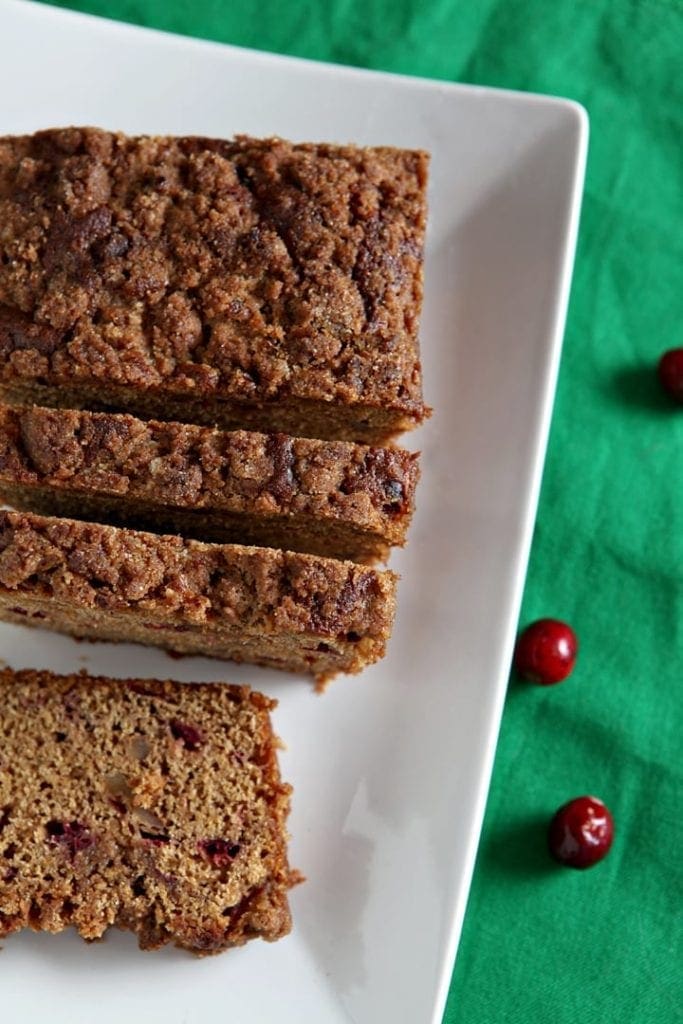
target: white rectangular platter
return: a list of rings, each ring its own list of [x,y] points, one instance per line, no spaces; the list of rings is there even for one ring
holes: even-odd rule
[[[291,860],[309,879],[292,893],[294,932],[277,945],[257,944],[202,962],[175,950],[141,954],[131,936],[116,932],[88,947],[73,934],[12,936],[0,955],[2,1018],[15,1024],[119,1024],[123,1019],[154,1024],[204,1024],[221,1021],[290,1024],[439,1024],[472,873],[495,748],[537,499],[562,338],[583,178],[588,123],[581,107],[564,100],[385,75],[283,58],[137,29],[16,0],[0,0],[0,133],[23,133],[50,126],[92,124],[133,133],[276,134],[290,139],[424,147],[433,154],[422,339],[426,398],[435,410],[430,422],[407,441],[423,452],[418,509],[407,548],[390,563],[402,575],[395,631],[386,660],[357,677],[338,679],[319,697],[308,682],[269,671],[196,658],[173,662],[161,651],[103,644],[91,645],[20,627],[0,626],[0,657],[13,666],[208,680],[245,681],[280,699],[275,725],[288,746],[281,759],[284,776],[294,784]]]

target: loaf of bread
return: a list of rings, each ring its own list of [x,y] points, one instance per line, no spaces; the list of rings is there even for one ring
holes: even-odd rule
[[[129,137],[92,128],[68,128],[0,138],[0,384],[12,402],[119,410],[147,417],[377,443],[420,423],[425,416],[418,339],[426,213],[427,153],[397,149],[292,143],[281,140]]]
[[[220,684],[187,684],[131,679],[123,681],[79,675],[59,676],[47,671],[0,671],[0,850],[0,938],[27,927],[54,933],[73,925],[85,939],[97,939],[112,925],[135,932],[142,948],[154,949],[170,942],[201,955],[215,953],[257,937],[272,941],[288,934],[291,924],[287,891],[298,878],[288,867],[285,827],[291,788],[281,782],[269,713],[275,702],[247,688]]]

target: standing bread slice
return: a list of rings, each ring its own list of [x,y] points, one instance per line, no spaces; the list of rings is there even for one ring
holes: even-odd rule
[[[186,654],[198,654],[260,664],[315,676],[320,681],[342,672],[355,673],[383,656],[394,618],[396,575],[352,563],[268,548],[211,544],[80,521],[0,510],[0,619],[88,638],[150,644]]]
[[[359,561],[385,559],[392,545],[403,545],[412,513],[418,473],[417,456],[399,448],[372,448],[348,442],[333,442],[243,431],[227,432],[185,424],[143,421],[127,415],[35,407],[25,409],[0,405],[0,499],[20,509],[81,518],[192,537],[206,541],[263,545]]]

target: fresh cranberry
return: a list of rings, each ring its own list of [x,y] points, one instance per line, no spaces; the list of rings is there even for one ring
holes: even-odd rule
[[[215,839],[199,841],[198,845],[209,861],[216,867],[226,867],[233,861],[240,851],[240,845],[231,843],[223,839],[219,838]]]
[[[197,728],[174,718],[170,723],[171,732],[174,738],[181,741],[185,749],[192,751],[198,750],[204,741],[203,736]]]
[[[88,827],[78,821],[66,822],[51,819],[46,826],[46,830],[49,842],[62,847],[72,859],[79,853],[93,846],[96,841]]]
[[[514,662],[517,671],[522,678],[543,685],[555,684],[565,679],[573,671],[578,649],[578,640],[570,626],[558,620],[550,619],[541,619],[531,624],[519,635],[515,649]]]
[[[588,868],[603,859],[609,851],[613,841],[614,827],[611,813],[602,801],[592,796],[582,796],[569,801],[556,812],[550,824],[548,834],[548,844],[551,855],[562,864],[580,869]]]
[[[669,350],[662,355],[658,364],[658,375],[661,386],[676,402],[683,403],[683,347]]]

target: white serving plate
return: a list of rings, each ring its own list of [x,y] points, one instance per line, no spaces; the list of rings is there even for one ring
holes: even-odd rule
[[[280,135],[287,138],[422,147],[433,153],[422,343],[427,401],[436,409],[428,425],[409,439],[423,451],[423,476],[409,546],[391,561],[402,577],[394,636],[385,661],[355,678],[339,678],[322,697],[300,679],[198,658],[172,662],[163,652],[115,645],[77,645],[72,640],[18,627],[0,626],[0,654],[10,665],[191,679],[245,681],[281,699],[275,722],[288,747],[281,760],[284,776],[294,784],[291,861],[309,877],[292,895],[295,931],[278,945],[257,944],[202,962],[175,950],[143,955],[130,934],[112,933],[101,943],[87,946],[73,934],[13,936],[5,942],[0,961],[3,1020],[10,1022],[196,1024],[221,1021],[290,1024],[419,1024],[440,1021],[468,892],[491,771],[538,494],[567,304],[586,153],[587,121],[583,108],[565,100],[386,75],[284,58],[142,30],[17,0],[0,0],[0,134],[68,124],[93,124],[129,132]]]

